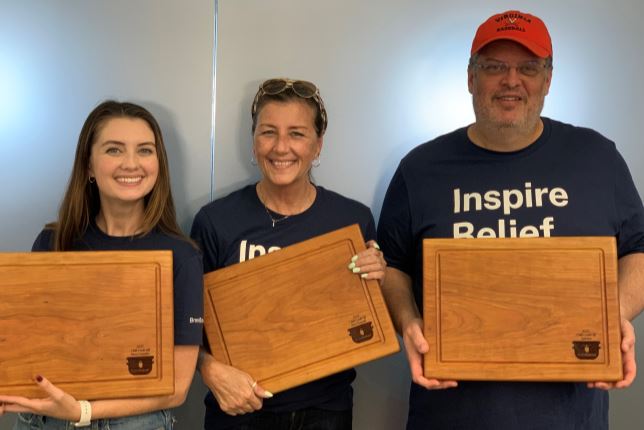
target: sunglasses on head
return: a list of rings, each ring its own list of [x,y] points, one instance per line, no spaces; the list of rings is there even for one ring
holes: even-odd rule
[[[308,81],[298,80],[293,80],[286,78],[276,78],[267,80],[261,84],[253,102],[252,109],[252,117],[256,115],[258,103],[263,96],[268,95],[276,95],[282,93],[290,88],[298,97],[306,99],[312,99],[317,104],[322,120],[322,128],[318,133],[323,134],[327,125],[327,114],[318,88],[312,83]]]

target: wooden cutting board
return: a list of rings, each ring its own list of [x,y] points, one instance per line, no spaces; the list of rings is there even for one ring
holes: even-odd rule
[[[205,297],[205,330],[215,359],[247,372],[269,391],[278,392],[337,372],[398,351],[399,345],[377,281],[367,281],[347,269],[351,257],[366,247],[357,224],[285,248],[254,259],[206,274],[204,279]]]
[[[556,238],[488,239],[424,239],[424,313],[425,335],[430,345],[430,352],[424,356],[424,374],[430,378],[464,380],[550,381],[614,381],[622,379],[620,320],[617,281],[617,261],[615,239],[607,237],[560,237]]]
[[[100,399],[170,394],[174,392],[172,251],[101,251],[97,252],[64,252],[0,253],[0,393],[30,397],[44,397],[33,381],[36,374],[41,374],[77,399]]]

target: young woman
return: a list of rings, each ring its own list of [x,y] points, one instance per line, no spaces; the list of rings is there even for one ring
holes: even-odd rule
[[[167,157],[160,128],[153,116],[144,108],[135,104],[106,101],[97,106],[88,116],[80,133],[73,168],[66,193],[56,222],[47,225],[34,242],[33,251],[104,250],[173,250],[175,353],[175,393],[169,396],[85,401],[76,399],[58,388],[43,375],[35,375],[35,382],[42,389],[43,399],[29,399],[12,396],[0,396],[0,412],[20,412],[14,429],[64,429],[89,426],[91,421],[92,429],[133,430],[172,429],[173,418],[168,409],[183,404],[191,383],[202,338],[202,324],[193,322],[202,320],[202,258],[195,246],[183,236],[177,223],[171,191]]]
[[[358,276],[382,280],[384,276],[385,262],[374,241],[375,231],[372,214],[366,206],[312,183],[310,172],[313,166],[318,166],[327,120],[326,112],[318,90],[311,82],[272,78],[261,85],[252,107],[253,161],[260,169],[262,176],[259,182],[245,187],[204,207],[196,216],[191,236],[201,244],[204,254],[204,269],[208,272],[254,257],[240,255],[242,241],[268,249],[288,246],[357,222],[369,248],[359,254],[356,261],[346,264]],[[257,384],[252,375],[216,361],[211,354],[203,351],[200,355],[200,373],[211,391],[206,398],[205,429],[242,429],[276,430],[296,428],[302,430],[350,430],[352,423],[352,383],[356,371],[349,370],[273,395]]]

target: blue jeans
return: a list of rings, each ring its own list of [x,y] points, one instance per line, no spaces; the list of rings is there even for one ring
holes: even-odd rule
[[[93,420],[90,426],[78,428],[74,427],[73,422],[31,414],[19,414],[15,424],[13,430],[102,430],[172,430],[174,421],[174,417],[168,409],[134,416],[117,418]]]
[[[276,412],[260,411],[254,412],[252,418],[243,424],[232,428],[230,430],[352,430],[352,410],[336,411],[324,410],[316,408],[307,408],[302,410],[286,412]]]

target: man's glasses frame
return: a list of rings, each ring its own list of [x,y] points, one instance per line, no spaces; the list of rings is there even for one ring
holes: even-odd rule
[[[481,60],[470,64],[482,71],[485,75],[492,76],[498,76],[505,75],[512,69],[516,69],[517,73],[526,77],[537,77],[542,71],[551,67],[550,62],[542,62],[535,60],[527,61],[513,65],[503,62],[491,60]]]

